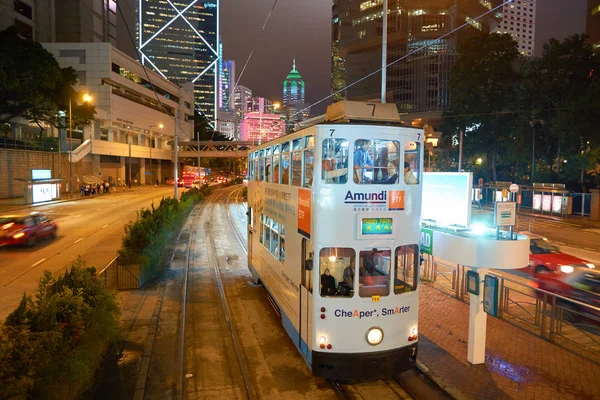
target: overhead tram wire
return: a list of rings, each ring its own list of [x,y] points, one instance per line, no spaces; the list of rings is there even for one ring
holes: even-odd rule
[[[265,20],[257,38],[254,46],[249,55],[239,76],[234,85],[233,91],[234,93],[236,88],[237,88],[247,66],[251,58],[257,47],[258,42],[259,42],[261,37],[274,10],[279,0],[275,0]],[[229,100],[229,107],[231,107],[232,96]]]
[[[463,24],[449,32],[416,49],[401,57],[387,64],[386,68],[399,62],[422,50],[426,49],[442,39],[455,33],[468,25],[472,25],[472,23],[497,10],[507,4],[515,2],[513,0],[507,0],[495,7]],[[382,71],[383,67],[382,67],[374,71],[353,82],[310,105],[292,115],[292,117],[300,114],[308,110],[313,106],[317,105],[339,93],[357,84]],[[387,17],[386,12],[383,16]]]

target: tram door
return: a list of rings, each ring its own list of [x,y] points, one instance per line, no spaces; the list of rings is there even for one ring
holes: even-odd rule
[[[312,321],[313,307],[312,303],[313,285],[313,274],[314,254],[312,242],[304,237],[302,240],[302,255],[301,259],[302,263],[301,268],[302,273],[301,276],[299,318],[299,331],[298,346],[304,356],[308,359],[312,346],[312,339],[311,335],[312,329]]]

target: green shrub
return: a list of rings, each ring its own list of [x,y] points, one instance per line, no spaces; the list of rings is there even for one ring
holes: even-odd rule
[[[138,211],[136,220],[128,223],[125,227],[125,233],[122,239],[122,246],[119,252],[119,262],[124,265],[131,264],[142,264],[141,281],[145,282],[154,279],[160,271],[160,263],[164,256],[164,252],[173,234],[181,225],[185,217],[193,207],[197,203],[210,193],[210,188],[206,185],[200,189],[194,188],[182,193],[180,201],[170,198],[163,198],[156,209],[153,204],[150,209],[143,209]]]
[[[48,270],[41,279],[37,292],[34,297],[24,295],[20,305],[7,318],[0,330],[0,398],[29,399],[75,399],[91,386],[96,372],[108,348],[119,339],[119,309],[114,293],[104,287],[94,268],[87,268],[79,258],[60,278],[54,278]]]

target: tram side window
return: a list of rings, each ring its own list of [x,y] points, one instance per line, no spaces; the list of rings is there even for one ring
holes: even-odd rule
[[[267,217],[265,217],[264,236],[264,245],[270,252],[271,236],[271,227],[270,227],[272,223],[271,218]]]
[[[314,155],[314,149],[308,149],[304,151],[304,182],[303,187],[311,188],[313,181]]]
[[[302,151],[296,151],[292,153],[292,178],[291,185],[300,187],[302,182]]]
[[[271,238],[270,249],[271,253],[275,256],[275,258],[279,259],[278,255],[279,253],[279,225],[277,221],[273,220],[272,221],[272,229]]]
[[[419,178],[421,170],[420,161],[420,143],[416,142],[406,142],[404,150],[404,180],[405,184],[412,185],[419,184]]]
[[[262,213],[260,217],[260,231],[259,240],[262,245],[264,242],[263,237],[264,239],[264,229],[265,217]]]
[[[334,138],[328,138],[323,140],[322,149],[323,158],[322,163],[322,179],[326,183],[343,184],[347,182],[348,170],[348,142],[346,139]]]
[[[290,179],[290,154],[288,153],[282,153],[281,156],[280,168],[281,170],[281,183],[287,185],[289,185]]]
[[[390,289],[391,259],[391,249],[381,249],[373,248],[360,251],[359,256],[359,293],[360,297],[385,296],[389,295]]]
[[[360,184],[394,184],[398,183],[399,177],[398,164],[400,160],[400,142],[393,140],[387,140],[377,139],[371,140],[361,139],[354,142],[354,182]]]
[[[278,256],[280,261],[284,263],[285,257],[285,231],[284,227],[281,223],[280,226],[280,236],[279,234],[280,244],[279,249],[280,251]]]
[[[258,180],[260,181],[264,181],[265,173],[265,160],[264,158],[260,158],[259,161],[259,167]]]
[[[273,182],[276,183],[280,183],[280,158],[279,154],[273,156]]]
[[[353,248],[322,248],[319,254],[320,292],[322,297],[336,296],[343,297],[352,297],[354,294],[354,283],[356,275],[356,254]]]
[[[395,294],[400,294],[416,290],[418,282],[418,272],[420,255],[419,250],[417,245],[405,245],[397,248],[395,252],[396,264],[396,270],[394,286],[394,290]]]

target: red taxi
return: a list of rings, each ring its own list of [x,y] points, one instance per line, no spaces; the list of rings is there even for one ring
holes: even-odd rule
[[[573,321],[584,322],[596,326],[600,326],[600,289],[600,272],[588,267],[576,267],[569,273],[548,271],[537,274],[534,286],[540,289],[590,305],[592,307],[587,307],[581,304],[558,298],[556,303],[564,309],[564,318],[569,321]],[[538,297],[543,297],[542,293],[538,291]]]
[[[554,244],[544,237],[527,233],[523,233],[530,237],[529,265],[519,270],[529,274],[534,277],[543,272],[557,272],[568,273],[573,272],[575,268],[593,269],[596,266],[588,261],[572,255],[564,253]]]
[[[30,214],[20,214],[0,216],[0,246],[9,245],[23,245],[34,246],[38,239],[49,238],[55,238],[58,228],[56,223],[48,218],[45,214],[39,213],[34,213]]]

